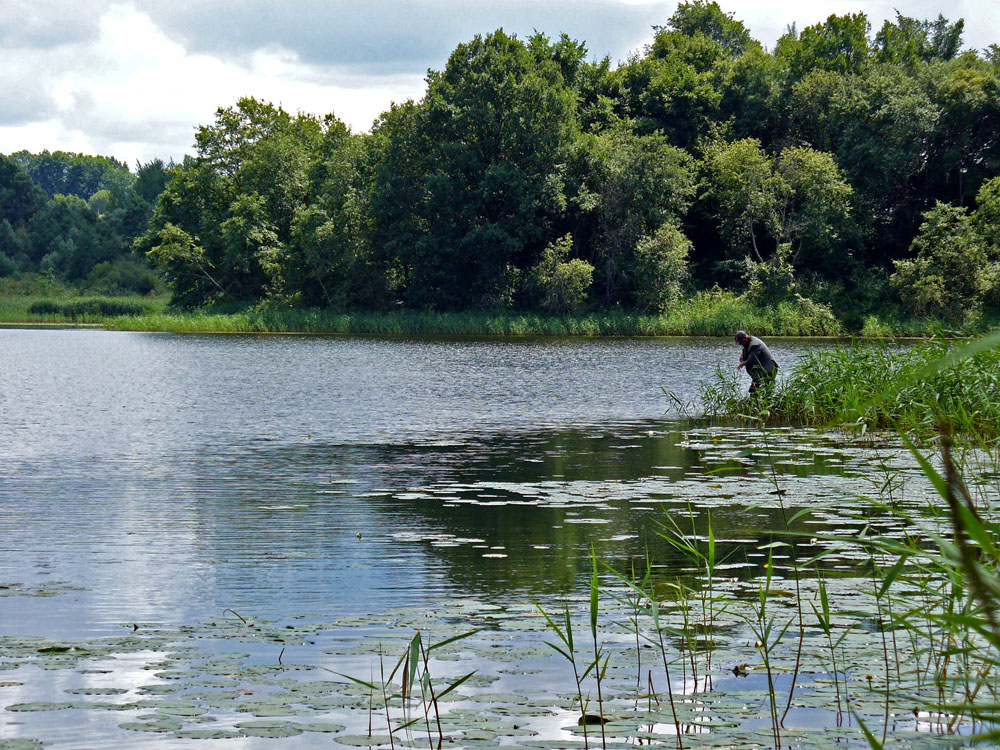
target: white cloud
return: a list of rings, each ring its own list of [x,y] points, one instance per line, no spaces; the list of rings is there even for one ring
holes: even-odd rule
[[[397,76],[371,84],[347,77],[347,85],[330,85],[335,76],[301,63],[295,53],[276,47],[257,50],[239,59],[224,60],[208,54],[191,54],[156,27],[149,16],[129,4],[109,6],[100,19],[98,36],[93,40],[53,49],[18,51],[23,76],[30,67],[44,72],[24,88],[47,93],[56,117],[0,128],[0,151],[62,149],[114,155],[130,164],[158,157],[178,159],[191,152],[195,126],[211,122],[217,107],[231,105],[241,96],[250,95],[280,104],[289,110],[322,113],[333,111],[356,129],[367,129],[393,98],[422,95],[424,75]],[[0,52],[0,64],[6,55]]]

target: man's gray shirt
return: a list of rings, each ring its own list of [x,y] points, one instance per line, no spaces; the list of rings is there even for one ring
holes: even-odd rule
[[[749,341],[744,345],[742,357],[747,372],[754,381],[765,375],[774,375],[778,367],[766,344],[760,339],[754,336],[749,336]]]

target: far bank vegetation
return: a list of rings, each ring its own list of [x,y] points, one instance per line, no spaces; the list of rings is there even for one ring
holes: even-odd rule
[[[155,160],[132,169],[110,158],[48,152],[0,156],[0,282],[39,278],[96,296],[169,292],[175,310],[291,311],[673,316],[697,306],[698,294],[738,298],[765,316],[782,305],[836,322],[835,330],[879,334],[921,328],[912,321],[933,320],[954,328],[974,328],[994,318],[1000,299],[1000,51],[963,48],[963,20],[896,18],[875,31],[861,12],[789,31],[768,51],[714,1],[694,0],[681,3],[645,47],[620,63],[590,58],[583,41],[537,33],[523,40],[499,30],[458,45],[441,71],[430,71],[423,99],[393,104],[366,133],[353,133],[335,115],[294,114],[250,96],[216,112],[214,121],[197,129],[194,154],[178,165]]]

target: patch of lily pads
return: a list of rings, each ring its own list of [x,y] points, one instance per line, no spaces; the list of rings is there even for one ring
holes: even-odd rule
[[[552,719],[579,711],[567,666],[543,641],[551,638],[539,610],[525,605],[478,608],[473,600],[442,604],[435,621],[429,623],[421,611],[402,609],[375,618],[352,618],[347,626],[334,622],[287,626],[263,620],[234,624],[219,620],[171,631],[152,627],[146,636],[90,641],[59,642],[26,638],[0,637],[0,653],[24,666],[40,665],[58,654],[82,665],[121,653],[150,652],[149,671],[158,681],[132,688],[75,686],[62,690],[66,697],[121,697],[131,702],[115,704],[70,700],[8,704],[8,712],[122,709],[135,714],[118,724],[124,730],[162,735],[185,741],[248,737],[281,739],[309,732],[331,735],[342,746],[377,747],[389,743],[381,692],[334,674],[337,659],[368,657],[370,668],[360,679],[368,680],[380,654],[392,662],[406,650],[405,638],[348,640],[346,632],[389,626],[395,635],[423,627],[423,638],[442,641],[459,632],[450,621],[460,621],[465,631],[489,624],[489,628],[443,647],[431,666],[439,692],[457,670],[477,669],[473,676],[438,702],[444,733],[464,747],[512,742],[521,747],[577,747],[585,731],[592,737],[597,728]],[[762,664],[746,629],[733,626],[728,649],[714,653],[712,670],[717,689],[689,692],[668,711],[664,676],[650,647],[638,654],[646,667],[637,666],[634,642],[613,633],[628,634],[632,617],[638,616],[641,630],[651,628],[649,612],[633,612],[610,597],[603,607],[601,627],[609,660],[603,696],[609,745],[652,742],[669,744],[676,724],[699,735],[698,746],[710,747],[769,741],[768,729],[754,724],[767,717],[768,694],[761,686]],[[884,694],[864,676],[877,672],[884,654],[870,633],[851,632],[842,640],[842,656],[852,667],[836,686],[824,669],[801,675],[794,705],[797,710],[820,710],[835,726],[834,690],[845,691],[844,710],[877,717],[885,710]],[[302,644],[314,639],[316,664],[259,664],[251,654],[217,654],[183,646],[219,639],[266,645],[279,629]],[[411,699],[405,708],[399,697],[399,681],[385,685],[395,729],[423,710]],[[794,642],[772,653],[772,670],[787,676],[794,666]],[[848,596],[856,581],[832,579],[827,582],[846,612],[859,604]],[[422,724],[394,736],[400,746],[421,746]],[[826,726],[788,731],[786,739],[825,736]],[[804,652],[814,663],[823,661],[823,642],[807,640]],[[683,627],[684,612],[666,606],[661,616],[674,627]],[[686,655],[673,653],[674,682],[688,670]],[[792,602],[778,597],[772,605],[778,617],[793,615]],[[902,697],[889,703],[893,713],[902,717],[914,707]],[[371,737],[363,730],[372,715],[383,724]],[[742,682],[731,671],[738,662],[751,677]],[[589,710],[596,710],[594,685],[586,685]],[[815,595],[814,584],[804,580],[805,596]],[[324,649],[324,632],[337,635]],[[637,667],[649,674],[638,686]],[[584,631],[582,602],[575,605]],[[539,678],[555,689],[538,688]],[[113,668],[93,671],[114,676]]]
[[[678,730],[695,738],[699,748],[772,745],[766,672],[784,686],[798,676],[785,744],[824,748],[861,735],[853,716],[860,715],[876,727],[886,713],[902,727],[893,737],[918,746],[928,735],[910,728],[919,683],[885,695],[886,650],[878,630],[881,621],[865,579],[827,575],[826,582],[840,667],[834,677],[824,633],[812,623],[803,631],[803,668],[797,667],[798,645],[792,634],[773,646],[766,667],[753,629],[755,604],[767,586],[768,617],[781,624],[796,620],[796,597],[815,603],[820,595],[815,577],[793,582],[780,549],[766,554],[750,549],[776,576],[748,575],[744,564],[721,565],[711,590],[728,601],[717,622],[704,624],[697,600],[661,602],[655,615],[647,605],[631,605],[622,586],[601,593],[598,635],[604,666],[600,704],[592,671],[580,685],[588,713],[602,712],[595,723],[577,721],[582,709],[570,665],[547,643],[555,640],[550,624],[534,604],[457,599],[437,603],[430,618],[426,608],[398,608],[370,616],[268,619],[229,610],[203,622],[173,628],[153,623],[123,623],[126,633],[116,638],[65,640],[0,635],[0,669],[17,672],[0,687],[32,685],[33,670],[75,670],[81,681],[92,675],[100,685],[69,685],[46,701],[0,703],[6,712],[28,715],[67,711],[122,711],[121,730],[159,735],[179,743],[242,738],[281,739],[314,732],[347,747],[425,747],[440,725],[452,747],[582,748],[602,730],[609,746],[672,745]],[[631,482],[571,482],[442,484],[410,492],[412,502],[466,501],[490,505],[510,503],[568,510],[567,523],[589,524],[591,512],[617,503],[630,507],[681,497],[698,513],[732,502],[735,481],[721,472],[717,481],[666,478]],[[831,450],[829,458],[839,461],[843,473],[828,481],[821,475],[788,478],[788,495],[775,495],[768,477],[740,477],[739,490],[764,508],[794,507],[855,493],[866,480],[864,450]],[[686,439],[709,469],[740,465],[756,435],[693,429]],[[428,659],[430,688],[420,680],[404,700],[399,669],[418,630],[425,644],[442,643]],[[446,534],[398,533],[395,541],[444,548],[482,545],[483,540]],[[769,460],[807,469],[806,451],[816,451],[787,432]],[[578,649],[591,648],[586,597],[578,595],[566,602],[577,631]],[[126,654],[144,659],[141,682],[119,687],[115,661]],[[851,533],[861,522],[817,506],[809,518]],[[656,642],[654,621],[664,629],[671,689]],[[892,471],[913,472],[907,462],[890,455],[886,464]],[[865,558],[840,550],[839,562],[849,569]],[[895,667],[905,671],[906,644],[900,644]],[[694,593],[706,582],[689,575]],[[472,675],[450,690],[448,686],[471,670]],[[728,543],[751,545],[754,539],[729,539]],[[692,641],[692,617],[700,628]]]

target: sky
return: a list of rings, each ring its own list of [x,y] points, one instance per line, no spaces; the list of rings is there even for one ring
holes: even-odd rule
[[[586,43],[591,58],[622,61],[652,40],[652,26],[666,24],[677,3],[646,0],[286,0],[4,0],[0,5],[0,152],[58,150],[114,156],[132,166],[156,158],[179,160],[192,152],[195,128],[212,122],[216,108],[230,106],[245,95],[279,104],[291,112],[334,113],[356,132],[366,131],[390,103],[423,96],[427,69],[441,70],[456,45],[500,27],[523,38],[537,30],[554,37],[563,32]],[[965,47],[979,49],[1000,41],[1000,5],[992,0],[887,0],[771,0],[767,5],[749,0],[720,0],[721,8],[746,24],[754,37],[770,48],[791,22],[802,28],[832,15],[865,11],[875,31],[897,12],[923,19],[944,13],[949,20],[965,19]]]

